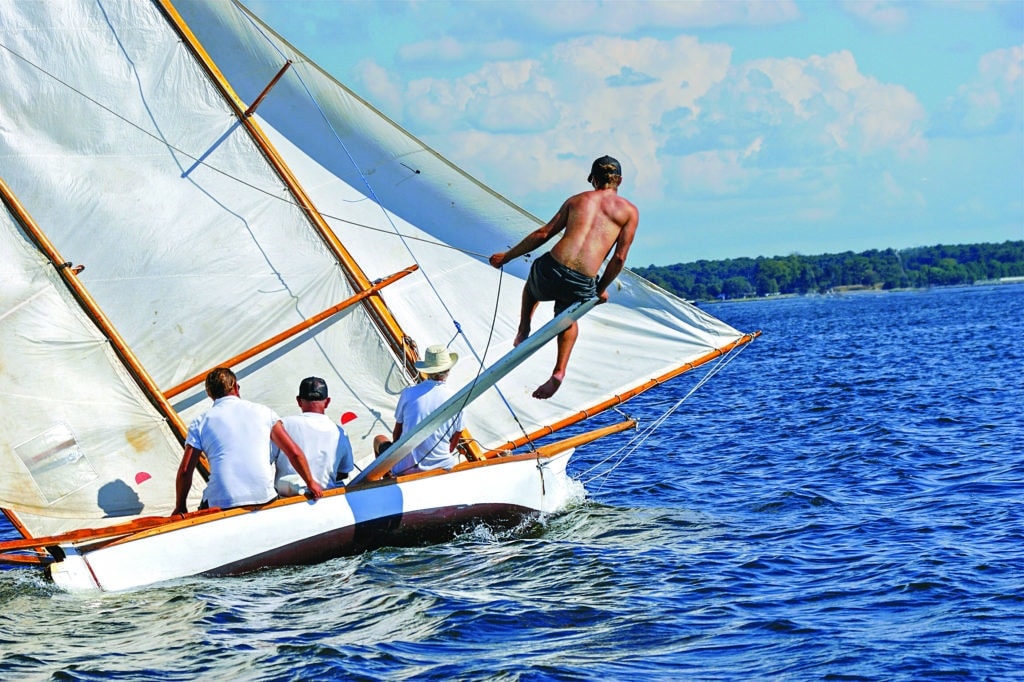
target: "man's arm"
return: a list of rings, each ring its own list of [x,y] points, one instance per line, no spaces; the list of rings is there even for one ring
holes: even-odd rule
[[[463,432],[461,430],[453,433],[450,439],[450,452],[454,452],[462,440],[463,436]]]
[[[172,515],[187,514],[187,499],[192,483],[194,472],[203,451],[186,444],[176,478],[176,504]]]
[[[608,298],[607,289],[610,285],[621,272],[625,264],[627,255],[635,235],[638,224],[638,212],[633,208],[625,226],[621,229],[615,244],[614,252],[607,264],[597,285],[596,290],[601,303],[606,302]]]
[[[567,226],[569,209],[568,208],[569,200],[567,200],[549,222],[526,236],[515,246],[508,251],[496,253],[490,257],[489,262],[493,267],[498,268],[520,256],[530,252],[545,243]]]
[[[281,421],[277,421],[273,427],[270,434],[271,441],[285,454],[296,471],[306,484],[311,497],[315,499],[321,498],[323,494],[322,488],[312,475],[310,471],[304,454],[287,432]]]

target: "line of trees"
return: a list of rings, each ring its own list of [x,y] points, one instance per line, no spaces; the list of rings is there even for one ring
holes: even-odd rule
[[[975,281],[1024,276],[1024,241],[1008,241],[1000,244],[940,245],[902,249],[871,250],[858,254],[852,252],[807,256],[794,254],[784,257],[741,258],[633,268],[636,273],[683,298],[697,300],[790,294],[824,293],[837,288],[873,288],[890,289],[971,284]]]

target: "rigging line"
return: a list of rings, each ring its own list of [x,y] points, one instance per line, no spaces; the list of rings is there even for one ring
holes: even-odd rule
[[[495,304],[489,334],[482,358],[477,357],[477,371],[470,385],[474,385],[478,380],[483,370],[486,357],[492,340],[495,323],[499,306],[502,276],[499,272],[499,281],[497,294],[498,298]],[[416,460],[415,463],[417,465],[439,444],[444,440],[451,438],[451,430],[454,425],[453,420],[442,436],[436,440],[423,456],[420,460]],[[471,387],[464,400],[460,412],[465,409],[468,404],[472,389]],[[447,344],[450,345],[462,332],[460,326],[456,323],[457,332]],[[509,409],[518,424],[518,419],[513,411]],[[519,428],[523,429],[521,423]],[[472,346],[469,347],[472,351]],[[505,396],[502,396],[503,401]],[[474,350],[474,357],[476,355]],[[501,395],[500,391],[497,392]]]
[[[663,414],[656,419],[647,427],[635,435],[623,446],[580,474],[581,479],[625,451],[623,455],[608,469],[588,479],[583,483],[589,483],[599,478],[603,479],[600,486],[594,492],[599,492],[607,480],[608,476],[642,445],[679,407],[714,376],[721,371],[745,350],[745,346],[740,346],[735,352],[731,352],[721,357],[697,383],[681,398]]]
[[[198,156],[172,144],[166,139],[155,134],[129,119],[33,62],[1,42],[0,47],[39,72],[90,102],[141,133],[159,142],[175,152],[203,167],[265,196],[298,207],[298,203],[289,196],[284,196],[251,183],[217,167],[204,160],[203,155]],[[417,241],[437,247],[445,248],[481,258],[486,260],[487,255],[434,240],[401,233],[395,229],[389,230],[361,223],[327,213],[320,213],[324,218],[367,230],[398,237],[404,240]]]
[[[644,443],[668,418],[687,399],[738,356],[739,352],[723,356],[693,388],[671,408],[658,418],[649,426],[635,436],[625,445],[617,451],[586,471],[583,476],[614,457],[620,452],[627,450],[617,462],[606,471],[592,477],[587,482],[595,480],[599,477],[603,477],[603,481],[595,492],[599,492],[607,480],[608,476]]]
[[[593,471],[624,452],[611,467],[585,481],[585,484],[602,477],[602,481],[595,492],[599,492],[612,472],[640,447],[681,405],[685,401],[706,381],[701,381],[685,396],[676,402],[673,406],[644,429],[636,434],[623,446],[580,475],[584,476]]]
[[[493,336],[496,325],[496,320],[500,304],[500,298],[504,272],[503,266],[499,271],[498,283],[492,317],[489,330],[487,343],[484,352],[484,358],[486,358]],[[516,423],[525,438],[529,435],[514,409],[498,386],[496,384],[494,388],[497,394]],[[529,441],[531,449],[535,449],[532,441]],[[481,361],[481,368],[483,365],[483,361]]]
[[[198,157],[175,146],[161,134],[155,133],[130,120],[12,49],[1,42],[1,47],[15,57],[47,77],[150,138],[157,141],[162,147],[170,149],[195,162],[193,169],[200,164],[238,183],[270,196],[275,195],[206,163],[204,159],[207,154]],[[282,280],[280,270],[265,251],[253,231],[250,221],[232,211],[243,227],[250,235],[257,248],[264,257],[267,265],[294,303],[295,311],[301,315],[298,299],[287,283]],[[133,61],[118,39],[122,52],[138,82],[141,89],[141,83]],[[218,203],[200,184],[188,176],[188,181],[192,183],[202,192]],[[151,115],[151,122],[159,131],[159,124]],[[230,128],[225,135],[231,134]]]
[[[301,85],[310,101],[348,159],[351,167],[355,170],[374,203],[380,208],[385,219],[397,236],[402,236],[388,211],[354,158],[351,151],[340,135],[332,122],[310,89],[298,68],[292,70],[295,77]],[[247,13],[243,12],[251,26],[263,37],[267,44],[283,59],[288,60],[288,56],[251,16]],[[427,273],[423,271],[424,277],[450,319],[454,320],[454,316],[449,309]],[[402,241],[416,264],[420,264],[411,248]]]
[[[467,346],[473,354],[478,364],[477,373],[472,382],[474,385],[483,371],[488,352],[493,339],[498,311],[500,307],[501,291],[504,273],[503,266],[499,271],[498,283],[487,340],[482,357],[479,356],[457,322],[455,322],[457,331],[452,340],[460,335],[466,340]],[[493,388],[505,406],[508,412],[516,423],[524,437],[529,435],[514,409],[499,387],[496,384]],[[462,408],[468,403],[469,394],[467,394],[467,399]],[[530,445],[533,450],[533,444],[531,440]]]
[[[499,278],[495,302],[488,336],[482,358],[478,358],[477,373],[470,385],[475,384],[484,370],[484,365],[493,337],[499,307],[503,274],[503,267],[499,272]],[[524,436],[529,436],[518,416],[502,392],[495,386],[495,390]],[[467,407],[472,388],[466,396],[460,411]],[[452,340],[462,333],[460,328]],[[450,438],[450,433],[446,432],[443,437]],[[440,439],[435,442],[435,446],[442,441]],[[533,445],[531,440],[531,449]]]

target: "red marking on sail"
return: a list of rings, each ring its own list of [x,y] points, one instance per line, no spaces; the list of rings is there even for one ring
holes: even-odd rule
[[[140,484],[151,478],[150,474],[146,472],[140,472],[135,475],[135,480],[136,484]]]

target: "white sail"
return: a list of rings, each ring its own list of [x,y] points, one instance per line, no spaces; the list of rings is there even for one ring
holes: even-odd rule
[[[6,76],[0,112],[0,155],[6,180],[49,237],[67,257],[87,267],[80,277],[163,391],[209,369],[353,294],[335,260],[230,108],[155,3],[119,2],[3,3],[0,65]],[[374,416],[386,417],[406,379],[366,313],[357,305],[292,342],[238,368],[242,397],[271,405],[284,415],[296,410],[294,399],[300,379],[314,373],[328,380],[336,406],[360,413],[358,439],[390,429]],[[200,385],[173,399],[186,421],[209,406]]]
[[[174,505],[172,483],[182,449],[164,417],[152,405],[104,337],[83,311],[49,260],[37,249],[5,205],[0,204],[0,262],[4,265],[0,285],[0,435],[0,506],[9,509],[26,530],[39,537],[85,526],[103,527],[141,515],[169,515]],[[200,490],[194,490],[193,505],[198,501]]]
[[[62,255],[86,268],[79,277],[161,391],[166,391],[346,299],[356,291],[335,254],[313,225],[282,178],[188,44],[192,35],[242,104],[252,103],[290,58],[294,64],[268,93],[253,117],[368,279],[383,278],[416,262],[421,270],[381,292],[400,327],[421,347],[447,342],[464,357],[448,381],[462,387],[481,369],[511,349],[528,262],[518,261],[500,272],[487,265],[485,256],[514,244],[539,222],[407,134],[317,67],[230,0],[184,0],[175,4],[134,0],[6,0],[0,4],[0,67],[5,79],[0,105],[0,156],[3,178]],[[467,426],[484,447],[494,447],[565,418],[713,352],[742,337],[739,332],[625,271],[611,291],[611,301],[584,317],[566,382],[552,400],[538,401],[529,395],[550,373],[555,351],[540,351],[467,409]],[[298,382],[307,375],[324,376],[331,388],[333,416],[351,410],[361,418],[347,427],[358,457],[368,456],[373,435],[391,432],[396,395],[410,381],[390,341],[364,305],[358,305],[236,366],[243,397],[270,405],[283,415],[293,413]],[[164,512],[173,497],[173,470],[180,445],[113,361],[106,368],[120,379],[103,378],[99,361],[94,373],[76,365],[77,401],[93,403],[71,422],[128,434],[127,417],[152,423],[160,435],[141,448],[163,468],[148,472],[165,493],[143,504],[141,515]],[[52,358],[31,369],[21,361],[35,352],[33,337],[11,317],[1,333],[24,342],[4,347],[4,405],[22,395],[8,387],[58,364],[78,348],[49,329]],[[0,484],[0,507],[53,518],[77,514],[76,521],[23,524],[32,535],[82,526],[103,507],[94,501],[73,513],[15,498],[16,481]],[[208,407],[201,383],[170,399],[185,423]],[[35,419],[29,431],[0,430],[0,452],[10,452],[47,431],[50,421]],[[90,460],[114,441],[86,442],[77,425],[69,430]],[[7,309],[30,308],[31,288],[10,292]],[[102,469],[96,483],[124,480],[135,472]],[[101,409],[110,390],[121,393],[129,407]],[[551,319],[550,306],[541,306],[535,328]],[[55,442],[68,442],[67,433],[53,431]]]

